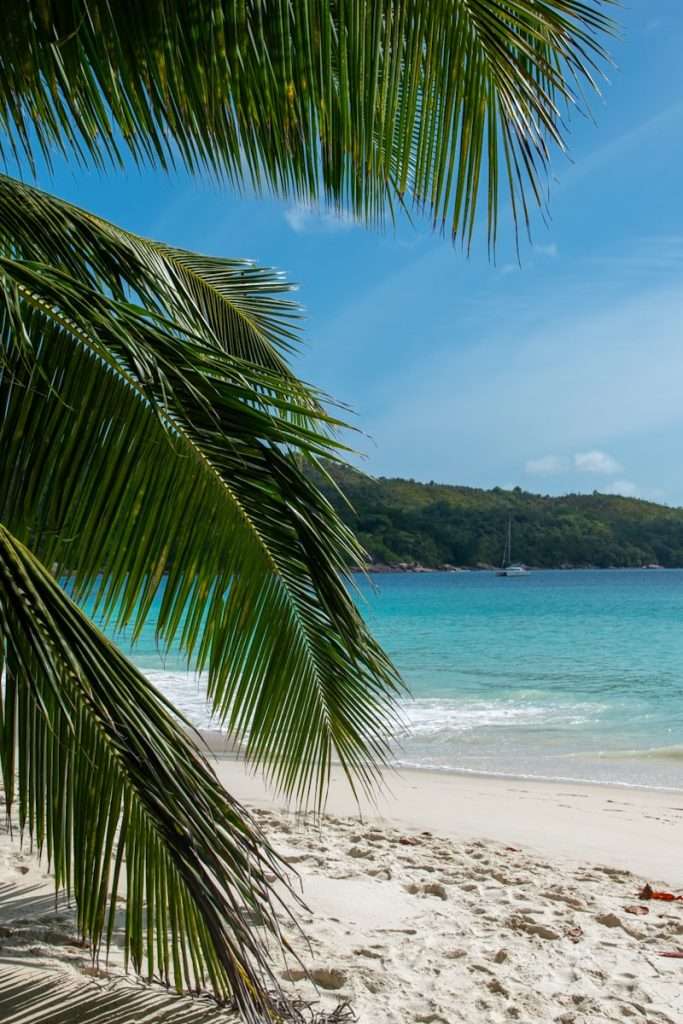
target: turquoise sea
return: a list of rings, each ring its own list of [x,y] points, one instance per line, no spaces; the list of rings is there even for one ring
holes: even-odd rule
[[[604,571],[536,571],[523,578],[501,579],[488,572],[410,574],[375,576],[372,584],[360,580],[360,606],[373,630],[398,665],[413,695],[405,705],[405,729],[396,741],[395,759],[401,764],[439,769],[683,788],[683,570],[608,570]],[[181,658],[158,656],[150,628],[132,655],[157,685],[198,725],[210,725],[200,680],[185,670]]]

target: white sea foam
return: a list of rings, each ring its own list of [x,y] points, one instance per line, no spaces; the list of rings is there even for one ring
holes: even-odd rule
[[[651,748],[619,750],[614,750],[600,751],[598,755],[601,759],[612,760],[667,760],[678,761],[683,760],[683,745],[671,745]]]
[[[511,729],[529,727],[540,729],[544,727],[574,727],[591,724],[605,709],[605,705],[594,703],[544,703],[536,701],[422,698],[404,701],[402,705],[404,729],[400,737],[444,737],[448,734],[455,736],[476,731]],[[188,671],[160,669],[145,669],[146,676],[196,727],[205,728],[214,725],[206,697],[206,677]]]
[[[683,573],[657,574],[606,572],[534,573],[522,588],[504,585],[491,574],[387,576],[362,609],[376,635],[402,673],[414,697],[403,705],[404,727],[394,746],[394,756],[417,766],[535,776],[569,777],[633,784],[683,786],[683,629]],[[205,698],[207,680],[187,671],[181,656],[173,651],[162,661],[151,624],[132,656],[155,684],[197,727],[216,727]]]
[[[605,709],[605,705],[594,703],[528,703],[509,700],[498,701],[438,699],[417,699],[403,703],[405,726],[404,736],[433,736],[449,732],[455,735],[488,728],[543,727],[574,727],[592,723]]]
[[[197,728],[216,728],[216,723],[212,719],[209,705],[206,698],[206,678],[198,674],[182,670],[150,669],[143,669],[146,676],[153,685]]]
[[[680,763],[683,759],[683,746],[675,745],[645,748],[607,749],[598,745],[604,719],[610,715],[610,706],[593,701],[544,701],[539,691],[529,691],[514,698],[491,700],[464,698],[419,698],[403,702],[404,731],[396,737],[394,762],[397,766],[521,778],[541,778],[568,781],[585,781],[675,789],[681,788]],[[152,683],[198,728],[216,728],[206,697],[206,677],[185,670],[148,668],[143,670]],[[594,750],[585,750],[584,743],[590,735],[597,741]],[[566,772],[569,764],[579,770]],[[664,767],[667,761],[672,766],[669,772]]]

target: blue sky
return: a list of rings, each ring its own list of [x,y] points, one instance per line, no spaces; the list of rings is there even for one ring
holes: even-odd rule
[[[247,257],[282,269],[301,286],[298,297],[308,310],[304,346],[296,361],[300,374],[355,409],[354,423],[365,433],[354,441],[365,452],[364,467],[373,473],[480,486],[520,486],[545,493],[600,489],[683,505],[683,191],[681,187],[683,159],[683,5],[680,0],[635,0],[618,14],[624,36],[611,47],[617,64],[601,98],[590,102],[595,122],[575,115],[570,124],[571,161],[555,153],[548,225],[535,218],[532,244],[523,244],[521,269],[509,238],[501,244],[495,266],[488,260],[484,236],[480,236],[469,259],[422,224],[403,224],[382,234],[286,202],[246,198],[202,180],[135,170],[98,174],[59,163],[52,175],[40,171],[37,184],[141,233],[214,254]]]

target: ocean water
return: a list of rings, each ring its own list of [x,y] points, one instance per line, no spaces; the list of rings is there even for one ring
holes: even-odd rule
[[[539,571],[522,578],[504,579],[487,572],[385,575],[359,582],[359,605],[370,626],[400,669],[413,695],[404,704],[404,727],[396,740],[394,756],[398,764],[444,770],[583,780],[683,789],[683,570]],[[201,679],[187,671],[180,656],[159,657],[150,627],[131,655],[158,687],[199,726],[210,725]]]

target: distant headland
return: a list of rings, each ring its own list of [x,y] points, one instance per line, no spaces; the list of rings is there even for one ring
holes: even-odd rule
[[[550,496],[496,487],[490,490],[396,478],[370,478],[354,470],[328,465],[327,469],[353,506],[349,508],[330,483],[321,482],[326,494],[366,549],[371,559],[364,568],[377,573],[490,570],[501,564],[508,518],[513,518],[513,559],[534,568],[577,569],[602,568],[683,568],[683,509],[668,507],[644,500],[600,493]]]

